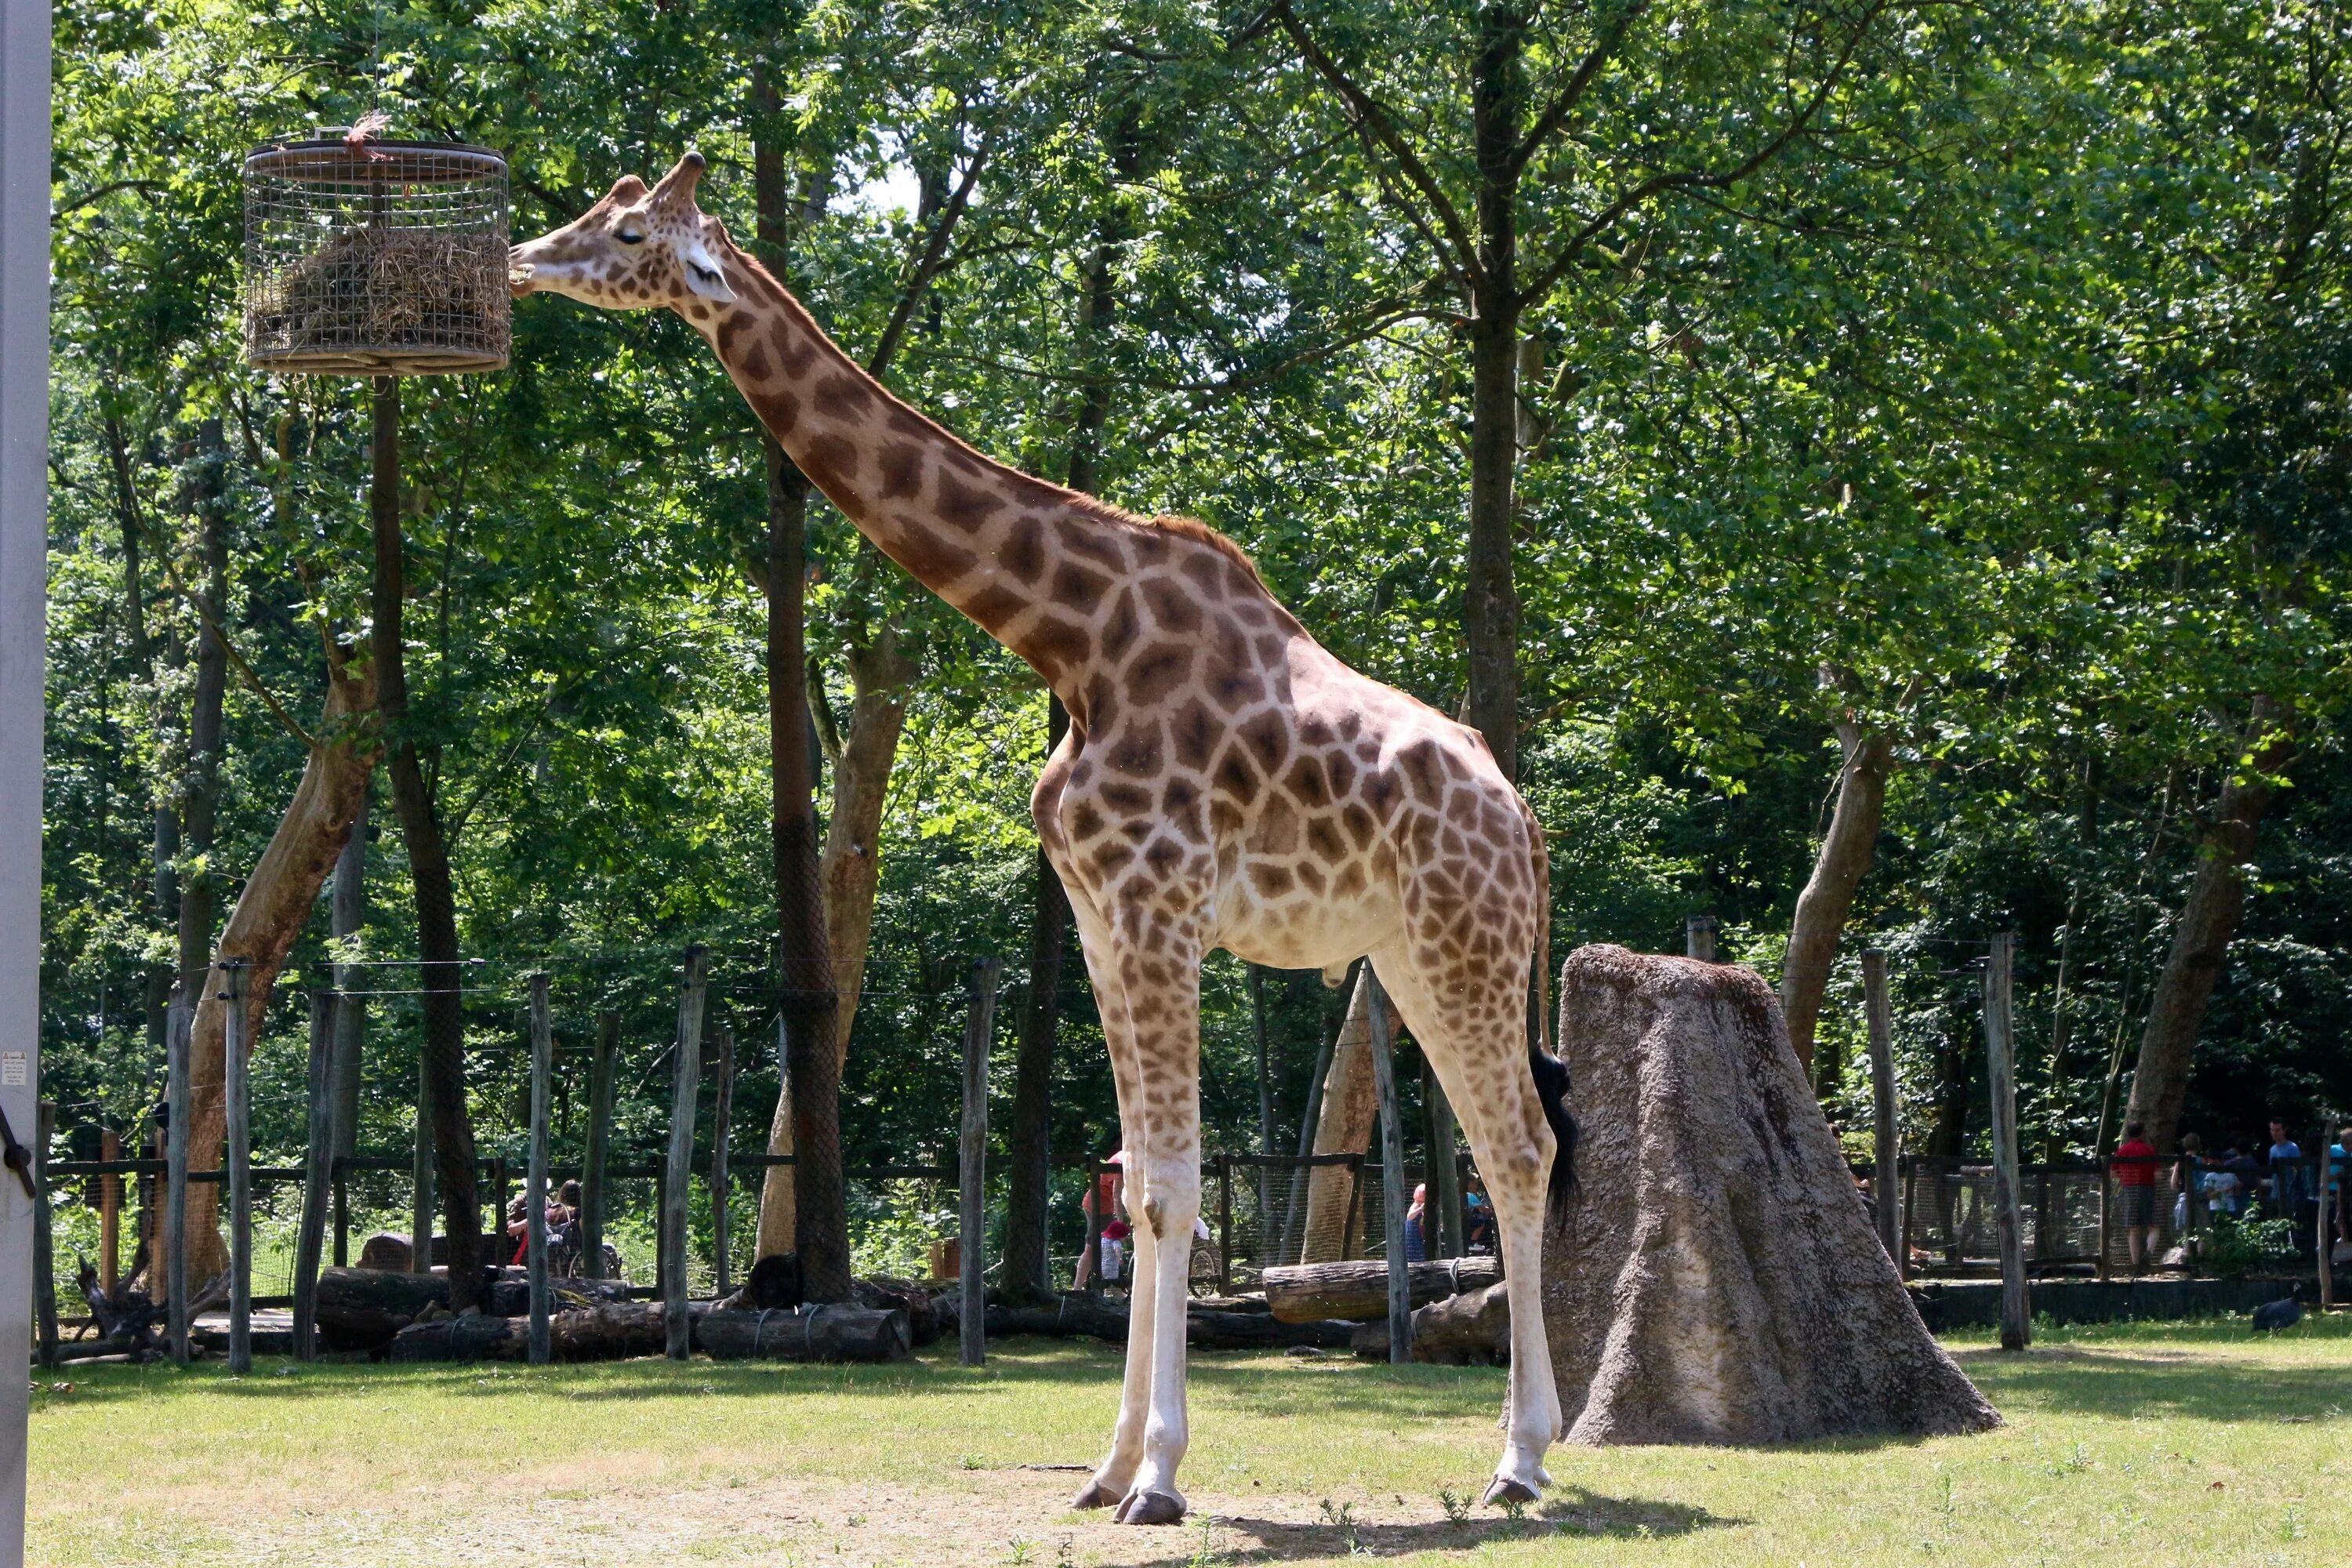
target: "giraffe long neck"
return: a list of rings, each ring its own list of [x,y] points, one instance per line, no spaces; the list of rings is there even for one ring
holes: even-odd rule
[[[803,472],[869,539],[933,592],[1026,661],[1076,710],[1103,666],[1102,624],[1150,545],[1137,536],[1159,531],[1093,500],[990,460],[894,396],[828,338],[800,302],[740,248],[726,259],[736,302],[688,312],[764,425]]]

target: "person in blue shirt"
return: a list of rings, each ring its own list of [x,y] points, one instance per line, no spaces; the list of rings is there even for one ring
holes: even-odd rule
[[[2302,1195],[2302,1152],[2298,1143],[2289,1137],[2284,1121],[2273,1119],[2270,1124],[2271,1145],[2266,1157],[2270,1168],[2268,1213],[2271,1218],[2294,1218]]]
[[[2336,1138],[2328,1149],[2328,1173],[2326,1185],[2329,1200],[2335,1206],[2336,1244],[2352,1243],[2352,1210],[2347,1210],[2345,1177],[2347,1162],[2347,1143],[2352,1143],[2352,1124],[2338,1128]]]

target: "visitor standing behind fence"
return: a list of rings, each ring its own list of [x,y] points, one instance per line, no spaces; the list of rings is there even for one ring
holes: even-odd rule
[[[2126,1229],[2130,1267],[2135,1273],[2141,1270],[2149,1256],[2154,1254],[2159,1241],[2156,1179],[2158,1157],[2153,1146],[2146,1141],[2144,1124],[2136,1121],[2126,1124],[2125,1140],[2118,1147],[2111,1163]]]
[[[1425,1262],[1427,1254],[1426,1232],[1427,1188],[1425,1184],[1416,1184],[1404,1221],[1404,1247],[1407,1263]]]
[[[2352,1242],[2352,1214],[2347,1214],[2346,1173],[2347,1160],[2347,1143],[2352,1143],[2352,1124],[2338,1128],[2336,1141],[2328,1148],[2328,1171],[2326,1189],[2334,1207],[2335,1238],[2338,1244]]]
[[[1083,1290],[1099,1271],[1104,1283],[1117,1280],[1122,1270],[1127,1226],[1120,1217],[1123,1212],[1122,1178],[1117,1171],[1097,1173],[1081,1198],[1081,1211],[1087,1221],[1087,1235],[1095,1236],[1097,1215],[1101,1217],[1099,1258],[1084,1245],[1081,1248],[1072,1288]],[[1110,1153],[1104,1163],[1123,1168],[1125,1150]]]
[[[2267,1153],[2269,1173],[2267,1214],[2270,1217],[2294,1219],[2303,1196],[2302,1152],[2298,1143],[2290,1137],[2284,1121],[2274,1120],[2270,1122],[2271,1145]]]

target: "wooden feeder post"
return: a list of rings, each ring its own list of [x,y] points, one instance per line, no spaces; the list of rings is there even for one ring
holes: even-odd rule
[[[248,154],[244,164],[244,339],[247,364],[273,374],[339,375],[371,379],[379,582],[387,535],[398,539],[399,377],[497,371],[507,365],[510,344],[508,170],[504,155],[488,149],[447,142],[376,140],[358,132],[273,142]],[[433,1148],[421,1061],[411,1224],[412,1270],[430,1272],[433,1222]],[[340,935],[359,912],[357,879],[363,849],[346,852],[339,866],[335,916]],[[355,1095],[358,1018],[353,1014],[341,1047],[352,1058],[344,1080]],[[338,989],[352,990],[349,972],[338,969]]]

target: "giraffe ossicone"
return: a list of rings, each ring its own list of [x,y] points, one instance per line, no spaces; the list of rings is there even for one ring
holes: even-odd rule
[[[1564,1072],[1525,1029],[1531,961],[1540,967],[1549,874],[1540,827],[1475,731],[1340,663],[1277,603],[1238,546],[1192,519],[1139,517],[991,460],[894,396],[828,339],[797,300],[695,203],[704,161],[689,153],[654,186],[626,176],[576,222],[512,250],[513,292],[557,292],[600,308],[675,310],[709,342],[754,411],[799,468],[881,551],[1034,668],[1069,709],[1071,726],[1035,784],[1032,812],[1047,856],[1067,889],[1113,1066],[1137,1225],[1125,1384],[1108,1454],[1075,1500],[1077,1507],[1115,1506],[1123,1523],[1173,1523],[1188,1508],[1175,1480],[1187,1442],[1184,1389],[1188,1247],[1200,1206],[1199,966],[1215,947],[1269,966],[1333,972],[1366,953],[1454,1106],[1492,1197],[1511,1308],[1511,1365],[1504,1452],[1487,1500],[1523,1502],[1537,1497],[1560,1417],[1537,1292],[1543,1212],[1566,1120]]]

